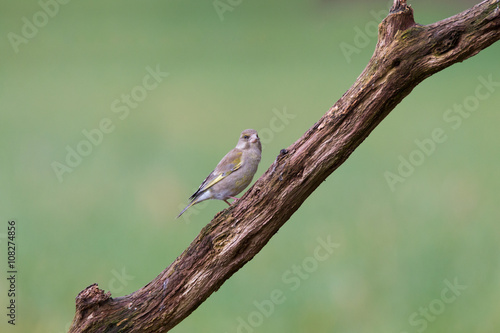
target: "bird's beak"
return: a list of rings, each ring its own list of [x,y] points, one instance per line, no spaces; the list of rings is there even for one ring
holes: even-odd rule
[[[258,134],[253,134],[250,138],[250,143],[256,143],[259,139],[257,135]]]

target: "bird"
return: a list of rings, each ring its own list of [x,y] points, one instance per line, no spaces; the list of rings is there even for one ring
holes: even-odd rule
[[[201,184],[196,192],[189,198],[190,202],[180,213],[177,217],[178,218],[188,209],[192,206],[200,202],[210,199],[216,199],[225,201],[228,205],[232,205],[227,200],[231,198],[237,200],[236,196],[246,188],[251,182],[257,170],[261,158],[262,146],[256,130],[251,129],[247,129],[241,132],[237,145],[222,158],[215,168]]]

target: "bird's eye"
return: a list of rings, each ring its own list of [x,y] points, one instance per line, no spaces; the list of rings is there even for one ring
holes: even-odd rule
[[[244,135],[243,138],[245,139],[249,139],[249,136],[248,135]]]

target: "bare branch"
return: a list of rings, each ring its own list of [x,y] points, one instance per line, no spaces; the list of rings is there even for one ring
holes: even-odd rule
[[[185,251],[166,269],[145,287],[127,296],[113,299],[93,284],[77,296],[76,314],[69,332],[167,332],[190,314],[239,269],[256,255],[307,198],[335,169],[339,167],[396,105],[427,77],[453,64],[469,58],[500,39],[500,16],[496,0],[488,0],[445,20],[426,26],[417,25],[414,21],[412,8],[403,0],[395,0],[391,11],[379,26],[379,38],[374,54],[365,69],[350,89],[331,107],[325,115],[296,142],[286,149],[281,150],[275,161],[266,172],[236,204],[218,214],[201,232]]]

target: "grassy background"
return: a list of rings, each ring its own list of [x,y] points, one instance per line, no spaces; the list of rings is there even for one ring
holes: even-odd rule
[[[1,127],[0,246],[2,271],[6,271],[5,239],[8,219],[17,219],[18,311],[16,327],[5,324],[7,279],[1,278],[1,332],[65,332],[74,314],[74,296],[94,281],[117,297],[133,292],[149,282],[187,247],[200,230],[225,204],[216,200],[192,212],[188,220],[174,220],[185,200],[236,141],[241,129],[252,128],[269,133],[276,110],[296,116],[267,137],[257,178],[268,168],[280,150],[295,142],[351,86],[370,57],[377,39],[372,35],[347,59],[339,45],[360,46],[356,33],[379,23],[370,11],[386,10],[388,1],[355,2],[339,1],[244,1],[219,17],[211,1],[141,1],[74,1],[60,6],[58,13],[15,53],[6,35],[11,32],[21,35],[24,16],[30,20],[41,8],[37,1],[2,2],[0,16],[2,62],[0,66]],[[481,76],[499,82],[500,45],[494,45],[476,56],[431,77],[416,88],[350,157],[305,203],[269,244],[172,332],[496,332],[500,329],[499,184],[498,132],[500,95],[497,87],[456,130],[442,118],[446,111],[474,94]],[[97,128],[101,119],[110,118],[115,128],[59,183],[51,165],[55,161],[65,163],[67,145],[74,149],[84,138],[82,131]],[[400,155],[406,158],[418,148],[414,141],[429,138],[436,127],[443,130],[447,138],[393,192],[383,176],[386,171],[397,173]],[[110,105],[142,84],[147,67],[158,67],[169,74],[123,121]],[[472,1],[452,1],[436,4],[429,0],[412,2],[417,22],[426,25],[471,7]],[[294,291],[285,278],[294,266],[309,262],[322,236],[340,245],[328,259],[317,263]],[[266,316],[257,313],[256,304],[269,299],[273,290],[281,290],[285,299]],[[456,280],[467,287],[450,303],[440,301],[447,282]],[[254,323],[250,330],[237,327],[242,320]],[[427,318],[420,312],[430,307]]]

